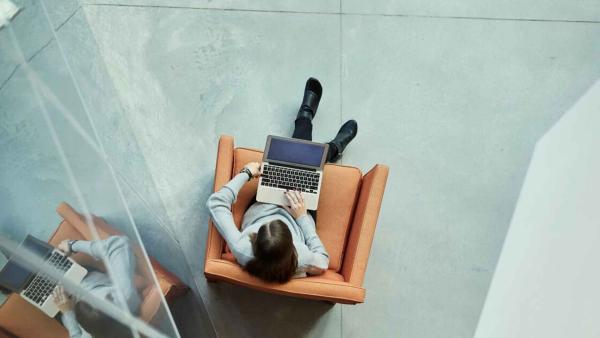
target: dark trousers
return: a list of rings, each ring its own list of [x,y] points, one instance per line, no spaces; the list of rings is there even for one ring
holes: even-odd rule
[[[313,128],[311,120],[303,118],[295,119],[295,128],[293,133],[292,138],[303,139],[303,140],[312,141],[312,128]],[[337,149],[334,144],[329,143],[329,147],[327,157],[327,162],[333,162],[338,153]],[[309,214],[313,217],[316,223],[316,211],[308,210]]]
[[[292,138],[302,139],[305,140],[312,141],[312,128],[313,128],[311,120],[304,118],[300,118],[295,120],[295,128],[293,133]],[[327,156],[327,162],[334,162],[335,158],[338,154],[338,151],[334,144],[329,143],[329,148]]]

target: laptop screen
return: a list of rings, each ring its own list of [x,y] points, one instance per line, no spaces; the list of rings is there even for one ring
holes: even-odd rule
[[[25,286],[25,285],[29,280],[33,273],[29,270],[24,267],[13,260],[9,260],[0,273],[0,285],[5,288],[13,292],[20,292]]]
[[[18,292],[22,290],[27,282],[32,277],[33,272],[17,262],[13,257],[6,264],[0,272],[0,284],[1,286],[14,292]],[[41,258],[44,259],[53,251],[53,247],[46,243],[30,235],[28,235],[22,244],[22,247]]]
[[[24,248],[28,250],[39,257],[43,259],[50,255],[53,251],[53,247],[49,244],[33,236],[28,235],[22,244]]]
[[[272,137],[271,140],[266,157],[266,161],[275,161],[319,168],[320,167],[324,157],[324,153],[327,148],[325,144],[299,142],[298,140],[277,138]]]

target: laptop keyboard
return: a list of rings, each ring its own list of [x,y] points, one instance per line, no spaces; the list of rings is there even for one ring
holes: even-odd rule
[[[296,190],[307,193],[317,193],[320,176],[319,172],[316,172],[279,166],[265,164],[263,168],[262,181],[262,186],[274,187],[289,190]]]
[[[25,296],[40,306],[44,304],[44,303],[54,290],[56,283],[49,278],[40,273],[34,277],[27,287],[24,293]],[[65,273],[69,270],[73,263],[64,256],[54,251],[45,263],[54,265],[56,268]]]
[[[73,263],[65,256],[57,252],[53,252],[47,261],[47,263],[53,265],[58,269],[66,273],[69,270]]]

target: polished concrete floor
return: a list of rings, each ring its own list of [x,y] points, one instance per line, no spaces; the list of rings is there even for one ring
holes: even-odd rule
[[[600,75],[600,7],[593,1],[457,1],[261,1],[123,0],[49,1],[50,17],[82,93],[84,105],[78,99],[58,47],[37,2],[22,0],[25,9],[12,24],[27,59],[78,123],[80,131],[58,111],[50,111],[78,183],[92,211],[109,219],[114,224],[126,224],[128,219],[109,172],[82,139],[82,132],[103,146],[148,252],[194,287],[192,306],[200,331],[213,329],[218,337],[471,337],[474,332],[535,143]],[[274,296],[221,283],[207,285],[202,273],[208,214],[203,207],[212,185],[216,144],[220,134],[234,135],[238,145],[261,148],[267,134],[289,135],[305,81],[310,75],[321,79],[325,93],[315,121],[315,140],[327,141],[343,121],[353,118],[359,122],[359,134],[340,162],[367,170],[376,163],[386,163],[391,170],[365,282],[368,296],[364,305],[345,306]],[[77,195],[64,172],[21,67],[17,68],[5,29],[0,32],[0,197],[0,227],[15,238],[26,231],[13,225],[27,223],[26,230],[40,235],[50,231],[41,224],[56,224],[55,206],[63,199],[76,204]],[[183,329],[183,336],[194,336],[194,330]]]

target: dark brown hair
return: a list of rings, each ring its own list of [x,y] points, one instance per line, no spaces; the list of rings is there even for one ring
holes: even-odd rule
[[[85,331],[86,331],[94,338],[128,338],[133,337],[131,330],[129,327],[116,320],[92,306],[88,303],[84,301],[80,301],[76,303],[74,310],[77,321]]]
[[[287,225],[282,220],[274,220],[269,223],[262,225],[257,233],[251,235],[251,239],[254,256],[255,258],[246,264],[245,268],[250,274],[268,282],[275,282],[284,283],[290,280],[295,273],[297,268],[297,254],[293,242],[291,233]]]

